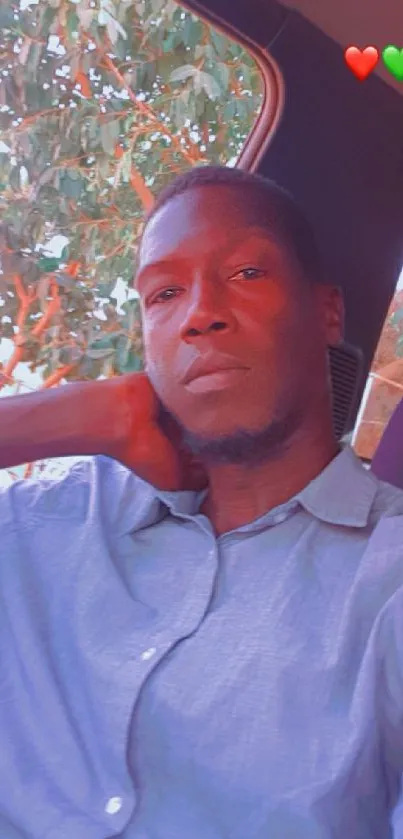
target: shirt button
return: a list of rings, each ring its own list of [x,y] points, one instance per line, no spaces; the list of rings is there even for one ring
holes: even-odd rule
[[[122,798],[118,796],[112,797],[107,801],[105,808],[105,812],[111,815],[113,815],[117,813],[121,810],[122,806]]]
[[[154,647],[148,649],[141,654],[141,659],[145,661],[150,659],[156,652],[156,648]]]

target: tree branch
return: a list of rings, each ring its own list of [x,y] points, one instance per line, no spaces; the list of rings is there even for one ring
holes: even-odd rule
[[[121,86],[128,94],[131,100],[138,110],[147,117],[162,134],[169,137],[175,150],[183,156],[187,162],[193,165],[195,161],[197,151],[197,157],[200,156],[198,147],[194,144],[192,144],[195,148],[193,154],[183,147],[177,137],[168,129],[166,125],[157,118],[152,108],[137,98],[114,63],[106,53],[102,54],[107,67],[114,75]]]
[[[7,383],[7,379],[12,379],[12,373],[20,362],[24,360],[24,344],[19,343],[28,313],[33,302],[36,298],[35,292],[31,291],[27,293],[23,286],[20,275],[14,275],[14,281],[17,295],[22,303],[16,321],[19,331],[14,340],[15,345],[13,353],[1,372],[0,383],[0,391]],[[33,328],[31,333],[34,338],[40,337],[49,324],[55,313],[59,311],[60,307],[60,300],[57,285],[53,280],[51,291],[52,295],[52,299],[48,304],[44,313],[38,322]]]
[[[52,387],[60,383],[60,381],[64,378],[77,367],[77,363],[73,363],[71,364],[67,364],[58,369],[46,379],[41,389],[47,389]]]
[[[155,200],[153,194],[145,182],[143,177],[131,161],[131,170],[130,181],[131,185],[139,197],[145,210],[149,210],[153,205]],[[122,147],[118,144],[115,149],[115,157],[120,160],[123,157],[124,151]],[[118,166],[120,166],[119,162]]]

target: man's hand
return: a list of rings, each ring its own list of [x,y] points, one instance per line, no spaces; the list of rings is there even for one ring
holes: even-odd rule
[[[205,473],[182,446],[179,429],[174,422],[163,432],[158,422],[160,407],[157,397],[146,374],[136,373],[103,380],[75,382],[56,389],[42,390],[33,393],[3,398],[0,405],[0,469],[49,458],[86,455],[107,455],[119,461],[141,477],[157,487],[165,490],[202,489],[207,483]]]
[[[108,380],[111,403],[116,409],[118,421],[115,427],[121,429],[116,440],[112,438],[110,447],[106,454],[118,460],[142,478],[161,489],[173,490],[186,489],[200,490],[207,485],[206,475],[201,465],[183,445],[179,429],[173,421],[164,424],[164,432],[158,420],[159,412],[159,403],[149,379],[145,373],[135,373]],[[107,383],[99,382],[100,386]]]

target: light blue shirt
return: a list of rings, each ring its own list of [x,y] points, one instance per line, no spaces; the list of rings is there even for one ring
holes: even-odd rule
[[[295,498],[248,525],[216,538],[207,518],[198,513],[202,494],[159,492],[119,464],[102,456],[81,464],[58,482],[20,481],[0,494],[0,839],[322,839],[403,839],[403,823],[392,813],[399,800],[403,765],[403,493],[377,480],[346,447],[317,479]]]

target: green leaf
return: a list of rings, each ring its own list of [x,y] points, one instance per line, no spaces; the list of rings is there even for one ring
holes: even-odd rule
[[[390,318],[390,323],[392,326],[396,326],[403,321],[403,306],[402,308],[397,310]]]
[[[246,90],[251,88],[251,72],[249,67],[245,64],[242,67],[243,84]]]
[[[36,187],[38,191],[40,187],[49,183],[54,180],[57,172],[56,167],[49,166],[43,170],[39,176],[36,181]]]
[[[59,358],[59,363],[62,365],[69,364],[76,364],[82,359],[83,355],[83,351],[80,347],[74,346],[70,346],[66,347],[62,347]]]
[[[121,374],[140,371],[142,368],[142,360],[137,352],[133,349],[130,339],[124,338],[123,340],[119,339],[116,354],[117,369]]]
[[[50,29],[52,25],[56,15],[56,10],[49,5],[44,11],[41,20],[41,27],[40,31],[42,36],[47,37],[50,33]]]
[[[14,338],[14,334],[13,324],[9,322],[5,322],[0,325],[0,336],[4,338]]]
[[[202,87],[210,99],[215,100],[221,96],[221,90],[219,85],[212,75],[202,71],[199,71],[199,82]]]
[[[228,90],[230,79],[230,70],[227,64],[220,62],[216,67],[216,72],[218,73],[219,79],[218,79],[221,85],[222,92],[226,92]]]
[[[97,288],[98,293],[100,297],[109,298],[116,284],[116,276],[109,276],[104,278],[98,283]]]
[[[237,103],[235,99],[234,99],[226,103],[223,110],[222,115],[224,122],[229,122],[236,117],[237,109]]]
[[[157,73],[157,61],[149,61],[145,67],[145,74],[146,82],[150,88],[151,88],[154,83],[156,79]]]
[[[152,10],[155,15],[159,14],[164,6],[165,6],[166,0],[150,0],[151,2],[151,6]]]
[[[175,17],[183,11],[181,5],[178,10],[178,3],[174,0],[165,0],[164,5],[164,13],[166,17],[170,20]]]
[[[228,49],[228,38],[215,30],[212,27],[210,31],[210,36],[213,44],[219,57],[223,58],[227,55]]]
[[[120,129],[120,120],[113,120],[102,124],[100,130],[101,145],[105,153],[109,155],[113,155],[116,144],[119,137]]]
[[[21,190],[20,167],[16,166],[11,169],[9,176],[9,183],[11,188],[17,191]]]
[[[66,273],[62,272],[55,275],[55,279],[58,285],[64,287],[62,288],[70,289],[74,287],[76,282],[74,277]]]
[[[114,44],[114,50],[115,54],[121,61],[125,61],[128,50],[126,39],[122,36],[123,37],[118,37],[117,41]],[[121,107],[121,102],[119,102],[119,103]]]
[[[17,253],[13,253],[1,252],[1,261],[2,269],[5,275],[9,275],[17,273],[20,273],[24,260],[24,258]]]
[[[32,43],[29,50],[29,55],[26,64],[27,69],[32,77],[36,78],[37,73],[40,60],[42,56],[42,44],[38,43]]]
[[[183,31],[183,41],[187,47],[193,48],[202,41],[203,37],[203,25],[201,21],[194,19],[190,14],[186,19]]]
[[[45,273],[51,273],[55,272],[58,268],[60,263],[60,259],[55,257],[43,256],[39,259],[38,265],[41,271]]]
[[[94,371],[94,367],[93,362],[87,355],[84,355],[78,367],[75,371],[75,378],[80,379],[85,379],[91,377]]]
[[[60,184],[59,188],[62,193],[68,198],[77,200],[81,195],[83,188],[83,180],[80,176],[77,180],[74,176],[72,179],[67,171],[60,178]]]
[[[108,14],[107,19],[106,26],[108,34],[112,44],[114,45],[117,43],[119,36],[125,39],[127,38],[127,33],[115,18]]]
[[[195,75],[197,71],[196,68],[191,65],[187,64],[172,71],[169,77],[169,82],[176,82],[183,81]]]
[[[66,22],[66,27],[68,35],[69,41],[74,43],[76,39],[76,34],[80,28],[80,23],[78,15],[74,9],[69,9],[67,13]]]
[[[162,48],[164,53],[172,53],[181,41],[181,34],[177,32],[173,31],[163,40],[162,44]]]
[[[114,349],[114,338],[109,332],[109,334],[97,339],[89,344],[89,349],[93,350],[102,350],[106,349],[110,350]]]
[[[16,20],[14,20],[13,9],[11,5],[5,4],[0,4],[0,30],[15,29]]]
[[[186,104],[180,96],[173,100],[171,112],[171,117],[173,120],[175,125],[179,130],[185,126],[187,118],[188,118]]]
[[[104,359],[108,357],[112,357],[114,354],[114,349],[112,348],[110,349],[88,349],[86,352],[86,356],[91,359],[94,360]]]
[[[22,263],[20,272],[24,279],[25,285],[34,284],[39,280],[40,275],[40,271],[38,263],[29,258],[25,258]]]

